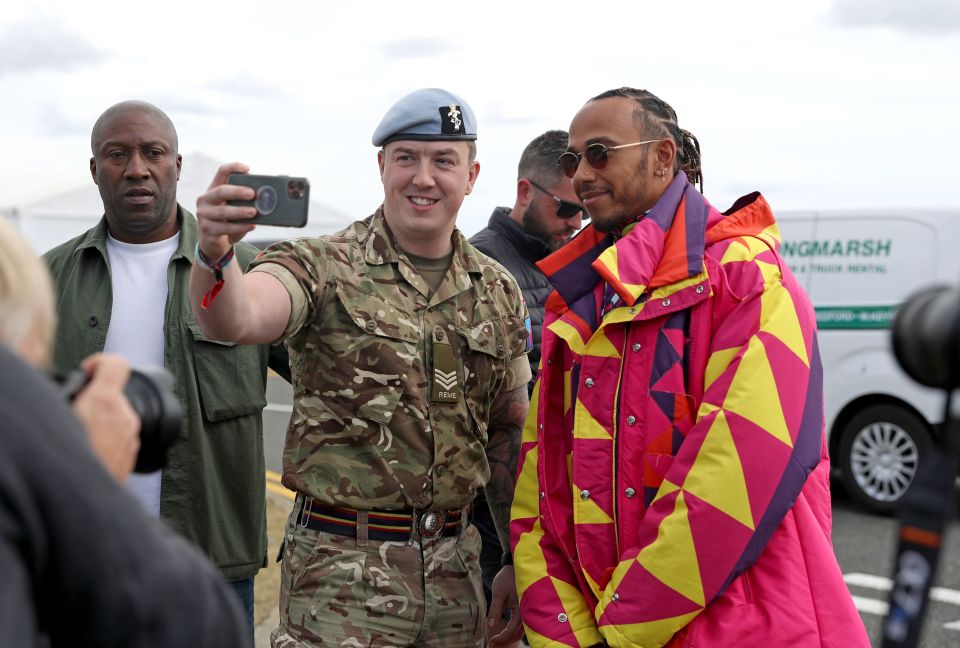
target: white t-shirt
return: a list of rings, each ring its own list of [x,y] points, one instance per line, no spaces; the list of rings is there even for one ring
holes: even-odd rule
[[[165,310],[169,289],[167,276],[170,258],[179,246],[179,232],[170,238],[156,243],[134,244],[118,241],[108,234],[106,247],[110,264],[112,291],[112,311],[104,351],[124,356],[134,368],[148,366],[164,367],[164,330]],[[128,488],[152,514],[159,516],[160,505],[161,471],[148,474],[131,474],[127,483]]]

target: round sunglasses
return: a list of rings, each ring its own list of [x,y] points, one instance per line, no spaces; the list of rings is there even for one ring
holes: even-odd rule
[[[548,190],[527,177],[527,181],[534,187],[540,191],[548,195],[557,203],[556,216],[562,219],[567,219],[576,216],[583,211],[582,205],[564,200],[560,198]]]
[[[573,178],[583,157],[592,168],[598,170],[603,170],[607,166],[609,152],[619,149],[637,146],[660,141],[660,139],[652,139],[609,147],[601,143],[595,143],[588,145],[582,154],[575,153],[568,151],[560,155],[557,163],[562,173],[569,178]]]

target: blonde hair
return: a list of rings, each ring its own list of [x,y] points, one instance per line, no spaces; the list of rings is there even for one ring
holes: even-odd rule
[[[50,274],[43,263],[20,234],[7,220],[0,216],[0,344],[6,345],[19,355],[28,343],[38,344],[44,362],[49,358],[54,324],[54,295]]]

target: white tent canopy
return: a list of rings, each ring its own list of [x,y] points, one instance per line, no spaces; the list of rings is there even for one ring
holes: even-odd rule
[[[36,252],[41,253],[82,233],[97,223],[103,214],[103,204],[97,188],[92,180],[86,185],[62,191],[24,204],[0,208],[0,214],[12,222],[27,239]],[[308,225],[301,229],[260,226],[246,238],[252,242],[269,241],[320,235],[341,229],[353,219],[311,199],[309,208]],[[197,196],[205,192],[220,165],[218,161],[202,153],[183,155],[182,171],[177,190],[178,202],[189,211],[195,212]]]

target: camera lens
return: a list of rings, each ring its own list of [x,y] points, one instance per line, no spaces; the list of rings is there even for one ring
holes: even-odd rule
[[[139,473],[148,473],[161,469],[166,463],[167,451],[179,434],[181,411],[179,403],[174,396],[174,385],[172,376],[162,368],[145,367],[132,370],[124,392],[128,400],[141,419],[140,448],[134,470]]]
[[[290,199],[302,199],[304,195],[305,183],[301,180],[290,180],[287,185],[287,194]]]
[[[146,367],[132,370],[123,392],[141,422],[140,445],[134,471],[140,473],[150,473],[162,469],[166,463],[167,451],[179,434],[182,414],[180,405],[174,394],[174,383],[172,375],[161,367]],[[82,369],[76,369],[65,376],[52,376],[64,397],[71,402],[81,393],[90,379]]]
[[[960,388],[960,290],[946,286],[937,286],[922,291],[912,296],[899,308],[893,323],[892,339],[894,353],[900,365],[911,378],[925,386],[948,389]]]

